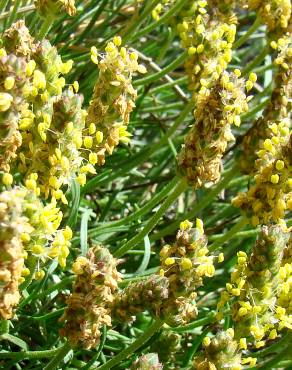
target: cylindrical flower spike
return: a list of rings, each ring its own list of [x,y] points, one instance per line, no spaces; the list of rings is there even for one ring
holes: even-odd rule
[[[234,140],[230,127],[233,124],[239,127],[240,123],[240,115],[248,110],[248,103],[249,99],[244,92],[244,79],[238,77],[236,71],[233,73],[224,72],[221,77],[210,90],[206,86],[205,90],[200,92],[195,113],[195,123],[191,128],[185,139],[185,143],[181,151],[178,156],[178,162],[179,170],[187,179],[191,186],[198,188],[208,183],[215,183],[219,181],[221,170],[221,160],[229,141]]]
[[[73,287],[73,292],[67,300],[67,307],[60,321],[66,322],[61,330],[61,335],[67,337],[71,345],[75,347],[80,346],[88,349],[94,347],[99,343],[101,334],[100,330],[103,325],[111,326],[111,319],[109,307],[113,300],[113,295],[117,288],[117,282],[121,279],[120,274],[116,271],[117,260],[115,260],[107,249],[100,246],[97,246],[89,249],[86,257],[78,257],[74,263],[72,268],[76,278]]]
[[[28,226],[19,231],[19,240],[25,252],[26,258],[30,258],[37,259],[40,266],[49,259],[55,258],[62,268],[66,266],[66,259],[69,254],[70,240],[72,237],[72,231],[68,226],[63,229],[58,229],[62,220],[62,213],[54,201],[44,205],[41,200],[37,197],[32,189],[28,189],[24,187],[19,188],[15,187],[0,194],[0,196],[13,199],[18,202],[19,211],[17,211]],[[7,218],[12,217],[10,222],[13,224],[13,215],[8,213]],[[35,183],[34,177],[30,179],[31,183]]]
[[[78,182],[81,176],[85,177],[82,186],[86,180],[86,173],[95,173],[93,165],[84,163],[81,152],[83,128],[84,130],[86,112],[81,108],[83,100],[81,96],[67,90],[62,93],[61,96],[55,99],[48,113],[44,112],[38,121],[40,122],[23,131],[23,144],[21,148],[22,157],[19,158],[18,167],[28,180],[33,173],[38,174],[37,183],[41,193],[47,197],[49,196],[66,204],[67,201],[62,189],[66,186],[70,186],[72,179],[77,178]],[[24,160],[21,158],[31,158],[31,160]]]
[[[291,14],[291,0],[241,0],[242,4],[248,6],[252,10],[257,11],[267,26],[269,31],[273,31],[279,28],[287,28]]]
[[[192,369],[197,370],[238,370],[242,369],[241,362],[241,352],[239,348],[238,344],[233,338],[233,334],[232,330],[228,329],[227,331],[223,331],[219,332],[213,337],[205,337],[203,341],[203,350],[196,356],[194,360]]]
[[[19,121],[21,116],[21,112],[25,105],[25,101],[22,93],[22,89],[27,79],[26,72],[26,63],[24,59],[11,54],[7,56],[5,49],[0,49],[0,69],[1,73],[0,84],[0,118],[1,122],[0,127],[0,169],[6,171],[10,171],[10,162],[16,158],[16,152],[22,142],[22,138],[19,129]]]
[[[291,194],[292,142],[291,131],[289,128],[290,123],[287,119],[282,121],[268,124],[270,136],[265,139],[261,146],[261,149],[257,152],[258,158],[256,162],[256,172],[254,178],[255,182],[246,193],[240,193],[233,200],[234,205],[241,208],[250,219],[252,224],[256,226],[259,224],[268,224],[271,220],[277,223],[284,222],[285,212],[292,208]]]
[[[105,161],[105,153],[111,154],[116,146],[121,142],[128,143],[131,135],[127,130],[130,114],[135,104],[137,93],[132,84],[132,77],[135,72],[146,73],[145,67],[138,64],[138,57],[137,53],[128,51],[125,47],[121,47],[122,41],[120,37],[116,36],[113,41],[108,43],[105,49],[106,53],[103,55],[98,53],[96,48],[92,46],[91,53],[91,60],[99,67],[99,76],[94,88],[93,96],[88,109],[88,115],[86,121],[86,126],[88,130],[88,145],[85,143],[88,149],[88,153],[97,153],[97,165],[103,165]],[[89,137],[93,138],[90,141]]]
[[[234,1],[213,2],[213,1],[189,1],[181,13],[181,22],[176,26],[180,36],[182,47],[188,50],[189,57],[185,64],[186,72],[189,79],[189,88],[194,94],[193,99],[197,102],[196,93],[199,91],[204,91],[214,85],[221,75],[226,69],[228,64],[231,60],[232,52],[231,53],[232,45],[235,39],[236,29],[236,17],[233,15]]]
[[[264,339],[274,339],[274,333],[283,328],[289,320],[285,314],[285,309],[277,304],[277,298],[281,291],[282,262],[284,253],[287,246],[290,235],[291,234],[278,225],[272,226],[263,226],[261,233],[253,249],[250,257],[248,258],[245,252],[238,252],[238,260],[237,265],[231,275],[231,282],[226,284],[226,291],[222,293],[221,300],[218,306],[220,311],[224,305],[232,296],[235,300],[232,306],[232,314],[234,323],[235,337],[243,343],[243,338],[247,343],[247,345],[259,348],[265,344]],[[282,315],[278,316],[281,311]]]
[[[4,44],[10,52],[19,56],[2,56],[3,63],[11,59],[16,60],[7,73],[3,84],[6,88],[5,95],[2,94],[2,115],[11,116],[9,138],[3,140],[3,151],[0,145],[0,163],[6,159],[2,167],[7,170],[9,160],[23,175],[27,186],[38,194],[67,203],[63,190],[63,186],[68,186],[75,177],[82,186],[86,182],[86,173],[95,174],[93,158],[88,164],[81,155],[86,113],[82,108],[83,97],[72,92],[79,88],[75,82],[67,91],[63,91],[66,82],[63,76],[71,70],[72,60],[63,63],[55,48],[48,41],[34,42],[23,22],[18,22],[4,33]],[[17,160],[13,160],[15,156],[8,144],[16,150],[21,143]],[[36,175],[34,189],[31,179]],[[18,111],[9,113],[15,106]],[[3,125],[3,130],[7,129],[8,125]],[[11,101],[7,98],[11,96]]]
[[[113,319],[123,322],[132,321],[134,316],[146,310],[147,310],[153,315],[159,317],[160,306],[164,300],[168,298],[168,290],[169,282],[167,278],[159,275],[154,275],[142,281],[132,283],[121,292],[119,292],[115,297],[111,309],[111,315]]]
[[[22,206],[26,191],[23,189],[13,189],[13,190],[0,193],[0,318],[9,319],[13,316],[13,308],[18,304],[20,297],[20,293],[18,289],[19,285],[22,281],[22,272],[24,268],[24,251],[21,239],[21,235],[25,232],[28,236],[32,230],[32,229],[28,222],[28,219],[22,214]]]
[[[271,121],[276,121],[290,118],[291,112],[292,86],[292,75],[291,68],[287,67],[292,64],[292,50],[291,35],[288,34],[278,39],[278,41],[272,41],[271,44],[272,48],[277,50],[277,55],[273,62],[278,68],[274,78],[274,86],[269,103],[262,114],[254,123],[243,139],[243,150],[240,159],[240,164],[242,172],[249,174],[255,171],[254,163],[257,157],[257,152],[262,144],[269,134],[269,126]]]
[[[215,270],[213,263],[213,256],[208,256],[208,252],[206,236],[204,235],[203,224],[201,220],[197,219],[195,228],[192,228],[193,224],[187,220],[181,223],[174,245],[165,245],[162,249],[160,253],[161,266],[159,271],[160,275],[167,277],[169,281],[169,297],[165,301],[161,302],[160,316],[164,318],[169,325],[184,325],[197,315],[197,311],[195,299],[197,295],[195,290],[203,284],[203,277],[213,277]]]

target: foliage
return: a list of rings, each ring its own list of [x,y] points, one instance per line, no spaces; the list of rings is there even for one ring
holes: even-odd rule
[[[292,211],[291,66],[291,0],[99,0],[0,0],[0,367],[7,369],[182,369],[221,370],[291,368],[292,290]]]

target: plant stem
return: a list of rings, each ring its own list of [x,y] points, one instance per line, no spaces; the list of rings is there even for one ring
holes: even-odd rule
[[[2,13],[6,8],[9,0],[0,0],[0,12]]]
[[[102,333],[102,337],[100,343],[100,344],[97,351],[92,358],[83,368],[82,366],[82,370],[89,370],[96,360],[98,360],[99,357],[102,351],[105,344],[106,339],[107,335],[107,329],[105,324],[103,327]]]
[[[249,28],[247,32],[243,35],[234,43],[233,48],[234,50],[238,48],[245,43],[246,40],[257,30],[261,23],[261,20],[259,16],[255,19],[255,20],[251,27]]]
[[[59,348],[55,349],[42,351],[36,351],[16,352],[0,352],[0,359],[11,359],[20,360],[18,361],[25,359],[38,359],[54,357],[58,352]]]
[[[40,31],[38,35],[38,40],[41,41],[45,38],[50,29],[53,24],[54,20],[52,18],[48,17],[46,18],[45,18],[42,24]]]
[[[71,349],[71,347],[69,343],[67,341],[62,347],[58,349],[58,351],[56,355],[44,368],[44,370],[52,370],[56,369],[60,362],[61,362]]]
[[[102,13],[107,4],[108,0],[102,0],[98,8],[96,10],[89,23],[81,33],[73,42],[76,44],[80,43],[83,40],[84,36],[88,34],[88,32],[90,32],[94,25],[97,20]]]
[[[94,229],[90,229],[88,233],[90,237],[94,237],[97,231],[104,229],[104,227],[109,226],[118,226],[128,224],[133,221],[136,221],[144,215],[149,212],[159,203],[166,197],[173,188],[174,187],[177,180],[175,177],[174,179],[161,189],[161,191],[155,194],[148,203],[147,203],[139,209],[133,213],[126,217],[120,220],[101,224],[101,225]]]
[[[215,321],[216,314],[215,312],[211,312],[204,317],[196,320],[195,321],[183,326],[179,327],[169,328],[169,330],[180,333],[184,333],[185,332],[190,331],[198,327],[204,326],[211,323]]]
[[[11,26],[11,25],[14,21],[16,17],[17,12],[19,8],[21,5],[22,0],[16,0],[14,3],[14,5],[11,13],[8,19],[8,23],[7,25],[8,27]]]
[[[171,192],[166,199],[162,204],[159,209],[148,221],[142,230],[114,253],[114,256],[118,258],[122,256],[129,250],[133,248],[141,241],[142,241],[145,236],[151,232],[158,222],[162,216],[170,206],[179,196],[182,193],[187,189],[188,185],[185,179],[177,177],[178,182],[172,193]]]
[[[266,46],[257,57],[246,66],[242,71],[242,75],[243,77],[247,75],[250,72],[260,63],[261,63],[269,52],[270,47]]]
[[[161,319],[156,319],[153,323],[143,334],[143,335],[126,348],[123,350],[117,355],[103,365],[97,368],[97,370],[107,370],[112,368],[117,365],[123,360],[125,359],[132,354],[151,338],[162,326],[164,323]]]
[[[155,234],[151,237],[151,241],[155,241],[166,235],[170,234],[177,229],[181,221],[188,219],[193,219],[202,209],[206,208],[219,193],[229,184],[236,174],[236,167],[234,167],[226,172],[225,171],[224,177],[214,188],[195,205],[193,209],[179,218],[174,222]]]
[[[188,52],[186,51],[185,51],[176,59],[171,63],[166,66],[165,68],[158,72],[144,78],[134,81],[133,85],[136,87],[142,85],[149,84],[156,81],[170,72],[174,70],[183,63],[188,56]]]
[[[213,251],[217,249],[224,243],[234,237],[235,234],[248,224],[248,219],[245,217],[244,217],[240,219],[239,222],[234,225],[229,231],[225,233],[212,244],[211,245],[209,248],[210,251]]]

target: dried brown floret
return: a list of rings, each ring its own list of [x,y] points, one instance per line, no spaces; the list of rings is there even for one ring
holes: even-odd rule
[[[73,291],[67,301],[67,307],[60,321],[65,322],[64,327],[60,330],[61,335],[67,337],[71,345],[75,347],[80,346],[84,348],[90,348],[94,347],[100,342],[101,331],[102,325],[111,326],[111,319],[109,307],[113,300],[113,294],[117,288],[117,284],[120,279],[120,274],[116,271],[117,260],[115,260],[107,249],[99,246],[88,249],[87,257],[78,257],[73,266],[73,271],[76,277],[73,287]]]

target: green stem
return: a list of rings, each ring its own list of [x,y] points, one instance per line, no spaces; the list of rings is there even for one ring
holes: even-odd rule
[[[33,257],[32,256],[30,263],[28,267],[29,267],[30,272],[29,276],[27,276],[25,280],[20,286],[20,290],[23,291],[29,286],[33,279],[33,277],[37,267],[37,258]]]
[[[182,64],[188,56],[188,52],[186,51],[185,51],[176,59],[165,67],[165,68],[158,72],[144,78],[134,81],[133,85],[136,87],[141,85],[148,84],[149,84],[156,81],[170,72],[174,70]]]
[[[56,355],[44,368],[44,370],[55,370],[58,366],[59,364],[69,352],[70,350],[71,352],[71,347],[69,343],[67,341],[62,347],[58,349],[58,351]]]
[[[209,248],[210,251],[213,251],[217,249],[224,243],[234,237],[235,234],[248,224],[248,220],[245,216],[244,218],[241,218],[239,222],[234,225],[229,231],[225,233],[212,244],[211,245]]]
[[[0,352],[0,359],[11,359],[20,360],[18,361],[25,359],[38,359],[54,357],[59,351],[59,348],[55,349],[42,351],[36,351],[16,352]]]
[[[11,13],[9,19],[8,17],[8,22],[7,26],[9,27],[14,21],[16,17],[17,12],[19,8],[21,5],[22,0],[16,0],[14,3],[14,5]]]
[[[278,353],[280,349],[290,345],[291,337],[291,333],[289,332],[283,336],[280,340],[275,343],[270,345],[270,346],[263,349],[259,351],[257,351],[256,355],[258,358],[267,356],[269,354],[274,353]]]
[[[182,193],[187,189],[188,185],[184,178],[181,179],[177,177],[178,182],[172,193],[169,194],[169,195],[162,204],[159,209],[148,221],[142,230],[114,253],[114,256],[118,258],[122,256],[129,250],[135,247],[138,243],[142,241],[145,236],[151,232],[158,222],[162,216],[170,206],[179,196]]]
[[[1,321],[0,319],[0,332],[1,336],[3,334],[9,333],[9,328],[10,322],[11,321],[7,320],[2,319]]]
[[[194,329],[199,327],[204,326],[211,323],[215,321],[216,314],[215,312],[211,312],[211,313],[200,319],[196,320],[195,321],[181,327],[168,328],[170,329],[168,330],[174,331],[179,333],[183,333],[188,331],[192,331]]]
[[[95,23],[99,17],[102,13],[107,4],[108,0],[103,0],[96,10],[89,23],[81,33],[73,42],[75,43],[73,44],[79,44],[88,33],[89,32],[92,30]]]
[[[123,350],[117,355],[103,365],[97,368],[97,370],[107,370],[112,368],[120,363],[129,356],[131,355],[144,344],[161,328],[164,323],[161,319],[156,319],[150,327],[145,331],[141,337],[140,337],[134,342],[126,348]]]
[[[6,8],[9,0],[1,0],[0,3],[0,12],[2,13]]]
[[[232,238],[240,238],[244,239],[256,236],[259,232],[259,230],[257,227],[256,229],[252,229],[243,231],[240,231],[234,234],[233,234]],[[222,236],[222,234],[214,234],[209,237],[210,242],[211,241],[213,241],[215,242],[221,238]]]
[[[38,299],[41,299],[48,296],[48,295],[57,290],[61,291],[64,288],[68,285],[73,283],[75,276],[74,275],[70,275],[72,276],[65,277],[58,283],[57,283],[53,285],[49,288],[38,295]]]
[[[257,30],[261,23],[261,20],[259,16],[255,19],[255,20],[251,27],[249,28],[247,32],[243,35],[234,43],[233,48],[234,50],[238,48],[245,43],[246,40]]]
[[[175,177],[174,179],[161,189],[161,191],[155,194],[148,203],[147,203],[138,210],[126,217],[120,220],[101,224],[100,226],[94,229],[90,229],[88,233],[90,237],[94,237],[96,232],[101,230],[108,226],[118,226],[128,224],[133,221],[136,221],[144,215],[151,211],[152,211],[152,209],[166,197],[176,184],[177,180]]]
[[[169,235],[175,231],[179,226],[180,222],[186,219],[193,219],[200,211],[208,206],[212,201],[231,181],[235,177],[237,172],[235,167],[234,167],[226,172],[225,171],[224,177],[216,186],[203,197],[193,209],[160,231],[156,233],[151,237],[151,241],[155,241],[166,235]]]
[[[86,209],[88,210],[85,210],[81,218],[80,233],[80,244],[81,254],[82,256],[86,256],[88,249],[88,223],[93,210],[90,209]]]
[[[100,343],[100,344],[97,351],[92,358],[83,368],[82,366],[82,370],[89,370],[96,360],[98,360],[99,357],[102,351],[105,344],[106,339],[107,335],[107,329],[105,324],[103,327],[102,333],[102,337]],[[95,370],[95,367],[94,368]]]
[[[42,24],[40,31],[38,35],[38,40],[42,41],[45,38],[51,27],[53,25],[54,19],[48,17],[46,18],[45,18]]]
[[[204,338],[208,333],[210,330],[210,328],[206,328],[194,341],[191,347],[188,351],[186,355],[183,363],[183,367],[187,367],[192,360],[194,356],[202,342]]]
[[[259,64],[264,60],[266,56],[269,52],[270,49],[267,45],[256,58],[252,61],[244,68],[243,68],[242,72],[242,76],[246,76],[248,74]]]

